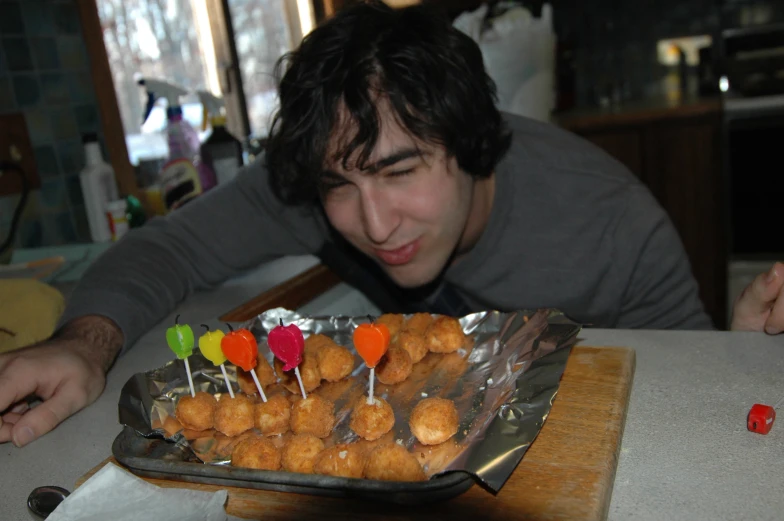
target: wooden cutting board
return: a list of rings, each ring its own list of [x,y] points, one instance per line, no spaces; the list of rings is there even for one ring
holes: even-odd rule
[[[460,496],[444,502],[425,506],[409,507],[297,494],[187,483],[168,480],[148,479],[152,483],[165,487],[181,487],[208,491],[229,490],[227,513],[238,517],[269,520],[296,519],[342,520],[347,519],[418,520],[422,521],[496,519],[507,521],[522,520],[572,520],[597,521],[606,519],[609,506],[635,366],[635,352],[630,348],[575,347],[570,355],[554,405],[540,433],[502,490],[495,496],[476,485]],[[77,481],[77,487],[108,462],[117,462],[110,457]]]

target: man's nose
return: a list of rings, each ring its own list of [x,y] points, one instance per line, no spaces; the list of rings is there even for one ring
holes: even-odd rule
[[[370,186],[362,190],[362,217],[366,235],[375,244],[384,244],[391,236],[399,223],[399,216],[392,203],[382,189]]]

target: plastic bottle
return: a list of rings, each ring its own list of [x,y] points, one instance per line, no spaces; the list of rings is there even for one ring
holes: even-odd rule
[[[183,117],[180,98],[188,92],[177,86],[158,80],[143,78],[137,82],[147,90],[148,98],[145,121],[158,98],[164,97],[168,100],[166,133],[169,152],[167,162],[163,165],[160,182],[163,201],[167,209],[172,210],[185,204],[216,184],[214,172],[200,160],[199,153],[200,142],[197,133]]]
[[[118,199],[119,195],[113,169],[103,158],[96,134],[85,134],[83,138],[86,164],[79,177],[92,241],[97,242],[106,242],[112,239],[109,223],[106,216],[106,207],[109,202]]]
[[[226,118],[223,100],[206,91],[196,91],[204,108],[204,131],[208,118],[213,130],[209,136],[202,144],[200,148],[200,156],[203,162],[215,173],[217,184],[225,184],[235,177],[239,169],[243,164],[243,148],[241,142],[228,132],[225,126]]]
[[[106,206],[106,215],[109,225],[111,233],[111,240],[117,241],[129,231],[129,224],[127,212],[127,201],[124,199],[119,199],[108,202]]]

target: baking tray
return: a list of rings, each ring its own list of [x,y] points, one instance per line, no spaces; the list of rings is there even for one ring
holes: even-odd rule
[[[522,310],[508,313],[493,311],[472,314],[460,319],[466,333],[471,333],[475,343],[469,352],[470,369],[459,378],[459,386],[444,385],[443,378],[451,378],[446,371],[428,373],[428,391],[447,392],[455,399],[463,421],[469,418],[470,428],[458,433],[464,450],[427,481],[408,483],[369,480],[230,467],[228,460],[204,463],[180,434],[167,438],[162,429],[153,428],[164,416],[173,414],[173,396],[187,392],[187,383],[181,363],[175,360],[160,368],[135,375],[124,385],[119,404],[120,421],[125,427],[113,444],[112,453],[118,461],[139,476],[215,485],[292,492],[323,496],[362,498],[406,505],[415,505],[446,500],[465,492],[475,482],[496,494],[511,474],[538,433],[549,412],[570,351],[580,327],[556,310]],[[271,310],[246,325],[259,340],[260,354],[266,354],[266,335],[268,330],[278,324],[281,314],[287,323],[296,322],[305,331],[330,335],[341,345],[349,344],[343,336],[368,317],[301,317],[287,310]],[[203,390],[215,393],[224,385],[215,368],[194,351],[190,365]],[[410,445],[413,438],[408,432],[396,432],[398,443]],[[411,407],[401,402],[393,406],[398,412]],[[335,442],[350,441],[339,437]],[[229,371],[229,379],[236,377]]]
[[[283,492],[291,492],[333,497],[366,499],[411,506],[442,501],[458,496],[470,488],[474,483],[472,476],[465,471],[455,471],[437,475],[424,482],[394,482],[294,473],[282,471],[266,471],[219,465],[206,465],[199,461],[189,448],[182,443],[174,443],[161,438],[147,438],[137,435],[134,429],[126,426],[114,440],[111,450],[116,460],[136,475],[151,478]]]

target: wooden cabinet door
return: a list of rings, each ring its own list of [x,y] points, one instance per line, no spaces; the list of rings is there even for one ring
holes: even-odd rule
[[[644,177],[642,147],[642,136],[640,130],[635,127],[629,127],[627,128],[615,129],[607,131],[582,133],[582,137],[593,143],[608,153],[627,167],[633,173],[644,181]]]
[[[725,185],[720,155],[721,121],[717,118],[676,119],[653,124],[646,127],[643,133],[643,149],[645,181],[655,196],[668,213],[680,235],[691,263],[694,274],[700,286],[700,294],[708,312],[717,327],[722,328],[726,327],[727,253],[727,229],[725,195]]]

